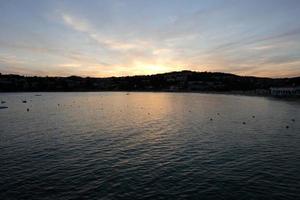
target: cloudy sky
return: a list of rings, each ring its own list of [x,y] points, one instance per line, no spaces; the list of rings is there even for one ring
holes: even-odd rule
[[[285,77],[300,76],[300,0],[84,0],[0,0],[0,73],[14,73],[26,75],[59,76],[77,75],[98,77],[149,74],[182,70],[209,71],[217,71],[235,73],[241,75],[248,75],[278,77]]]

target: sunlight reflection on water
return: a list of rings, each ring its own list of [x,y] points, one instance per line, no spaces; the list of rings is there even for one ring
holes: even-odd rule
[[[265,199],[299,199],[300,171],[300,105],[299,101],[285,101],[268,98],[185,93],[142,93],[104,92],[102,93],[42,93],[42,96],[35,96],[35,93],[0,93],[0,100],[5,100],[7,109],[0,110],[0,163],[0,199],[74,199],[78,198],[97,199],[127,198],[142,199],[152,198],[157,199],[187,198],[208,199],[217,198],[240,199],[258,198]],[[24,98],[28,103],[21,103]]]

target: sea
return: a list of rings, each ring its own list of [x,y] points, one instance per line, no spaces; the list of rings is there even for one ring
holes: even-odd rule
[[[233,200],[266,199],[300,199],[300,99],[282,99],[267,97],[193,93],[133,92],[78,92],[36,93],[0,93],[0,166],[0,200],[44,200],[103,199],[107,200],[124,199],[226,199]]]

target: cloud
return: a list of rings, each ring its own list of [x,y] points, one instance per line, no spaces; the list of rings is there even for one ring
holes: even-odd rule
[[[17,58],[16,56],[8,56],[0,55],[0,67],[1,73],[14,74],[21,74],[19,73],[26,75],[46,75],[47,73],[47,71],[40,70],[38,69],[33,69],[30,67],[28,67],[28,61],[24,59]]]
[[[145,41],[137,40],[130,42],[126,42],[119,40],[114,39],[110,37],[102,35],[97,31],[93,27],[91,24],[86,21],[82,19],[77,18],[71,15],[64,13],[61,14],[64,23],[74,30],[83,33],[90,39],[97,43],[99,45],[103,47],[107,48],[111,50],[116,50],[120,51],[131,50],[141,49],[147,47],[151,46],[150,45],[149,43]]]
[[[62,15],[61,15],[64,22],[75,30],[82,32],[86,32],[88,33],[90,29],[88,23],[83,21],[82,19],[75,19],[69,15],[63,13]]]
[[[219,71],[232,72],[245,75],[267,74],[268,69],[270,73],[289,70],[295,72],[299,57],[300,24],[296,20],[298,9],[293,5],[279,1],[270,7],[271,1],[242,2],[235,0],[227,1],[204,1],[200,3],[195,1],[187,3],[179,1],[177,3],[147,2],[100,1],[84,5],[80,2],[66,1],[52,4],[47,10],[48,14],[43,11],[37,10],[41,16],[46,15],[45,19],[26,19],[26,23],[8,22],[9,26],[4,25],[0,35],[0,54],[5,56],[0,59],[2,65],[28,68],[28,71],[38,69],[54,74],[63,74],[91,75],[95,76],[144,74],[185,69],[204,71]],[[11,18],[4,15],[3,20]],[[266,12],[274,9],[273,13]]]
[[[249,48],[252,50],[256,50],[260,51],[264,50],[268,50],[276,48],[276,46],[274,45],[259,45]]]
[[[13,65],[18,64],[24,64],[25,62],[24,60],[18,59],[14,56],[1,56],[0,54],[0,63],[11,64]]]
[[[299,36],[300,36],[300,28],[294,28],[294,29],[286,31],[280,32],[275,32],[267,35],[258,35],[254,34],[243,36],[245,37],[240,37],[236,40],[231,41],[219,44],[219,45],[211,49],[209,52],[213,53],[214,52],[220,52],[231,51],[237,49],[239,49],[245,46],[250,45],[264,43],[271,43],[271,45],[266,45],[269,47],[277,45],[279,43],[288,42],[290,41],[290,37]]]

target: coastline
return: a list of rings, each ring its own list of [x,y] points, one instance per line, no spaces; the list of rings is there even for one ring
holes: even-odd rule
[[[80,90],[73,91],[67,90],[69,91],[17,91],[1,92],[0,90],[0,94],[19,93],[39,93],[37,94],[44,93],[102,93],[107,92],[116,93],[120,92],[121,93],[169,93],[180,93],[185,94],[183,93],[190,94],[188,93],[195,94],[204,94],[223,95],[227,95],[253,97],[266,97],[275,99],[280,100],[300,100],[300,96],[276,96],[269,94],[271,93],[259,94],[255,93],[255,91],[228,91],[224,92],[214,91],[194,91],[182,90],[178,91],[162,90],[133,90],[135,91],[129,90],[84,90],[80,91]]]

